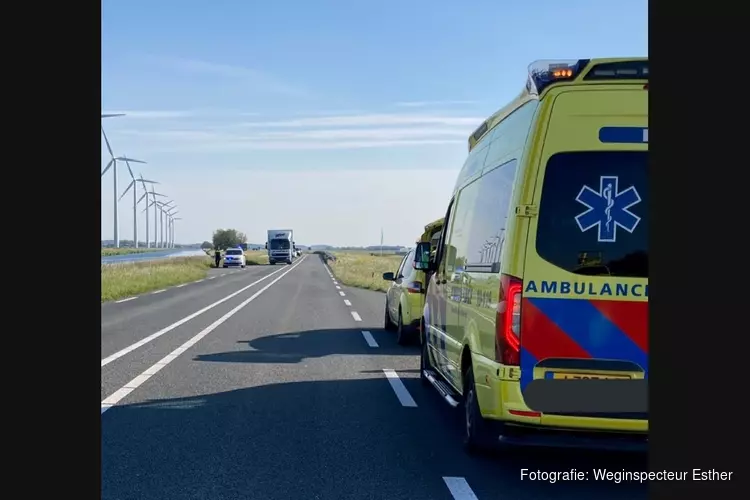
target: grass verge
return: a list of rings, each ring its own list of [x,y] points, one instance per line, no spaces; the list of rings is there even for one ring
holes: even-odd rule
[[[205,257],[183,257],[144,262],[127,263],[101,266],[101,301],[105,302],[124,298],[180,284],[198,280],[206,277],[208,270],[212,265],[211,260]]]
[[[166,249],[152,248],[101,248],[101,257],[124,255],[145,253],[162,250]]]
[[[391,283],[382,279],[382,274],[386,272],[396,272],[403,257],[395,254],[373,255],[363,252],[333,252],[337,260],[332,260],[328,263],[333,273],[342,284],[377,291],[386,291]]]

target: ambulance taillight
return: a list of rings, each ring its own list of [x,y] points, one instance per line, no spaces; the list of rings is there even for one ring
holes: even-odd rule
[[[507,275],[501,275],[501,281],[498,300],[496,322],[496,340],[495,345],[497,362],[510,366],[520,366],[520,326],[522,293],[523,287],[520,279]]]

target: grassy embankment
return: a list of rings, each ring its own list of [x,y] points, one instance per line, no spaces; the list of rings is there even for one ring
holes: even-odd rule
[[[339,281],[344,285],[379,291],[386,291],[391,283],[382,279],[382,274],[386,272],[396,272],[404,256],[393,254],[373,255],[368,252],[353,252],[334,252],[335,260],[330,260],[328,263],[332,271]]]
[[[127,263],[110,265],[101,265],[101,301],[103,302],[125,298],[156,290],[205,278],[212,263],[208,257],[185,257],[183,258],[171,258],[152,261]]]
[[[161,259],[143,262],[131,262],[119,264],[101,266],[101,302],[117,300],[205,278],[209,269],[214,266],[213,252],[208,251],[206,257],[192,257]],[[246,256],[247,265],[268,265],[268,260],[266,251],[247,251]],[[119,250],[117,249],[102,249],[104,254],[104,250]],[[137,250],[135,249],[118,249],[122,250]]]

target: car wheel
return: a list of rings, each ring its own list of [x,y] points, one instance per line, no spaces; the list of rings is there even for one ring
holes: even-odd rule
[[[487,450],[489,445],[488,424],[482,416],[477,399],[473,373],[473,369],[470,365],[464,376],[463,406],[464,420],[464,434],[463,443],[466,450],[470,453],[479,453]]]
[[[409,342],[409,333],[406,329],[403,324],[403,320],[401,307],[399,306],[398,320],[396,329],[397,343],[400,345],[407,345]]]
[[[388,331],[392,331],[394,328],[394,326],[390,318],[388,311],[388,302],[386,298],[385,308],[384,321],[384,329]]]

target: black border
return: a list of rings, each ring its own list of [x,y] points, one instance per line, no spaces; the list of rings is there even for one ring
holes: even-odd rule
[[[100,226],[101,184],[94,174],[101,170],[100,139],[101,78],[101,2],[21,3],[5,9],[7,32],[4,75],[5,161],[5,228],[10,300],[5,303],[3,332],[7,391],[4,401],[6,456],[12,463],[9,479],[23,488],[21,496],[48,498],[71,496],[82,499],[101,498],[100,414],[95,413],[100,396],[100,307]],[[26,262],[24,255],[29,247],[35,247],[46,253],[44,262]]]
[[[670,481],[650,483],[650,499],[713,498],[739,498],[747,476],[741,463],[747,427],[744,409],[746,355],[741,344],[747,343],[747,316],[750,306],[744,299],[743,286],[747,269],[744,245],[738,242],[749,226],[746,215],[750,195],[740,177],[748,167],[746,149],[750,139],[745,131],[746,83],[740,75],[747,57],[740,53],[746,31],[744,17],[725,0],[708,4],[659,1],[649,2],[650,122],[651,221],[650,280],[650,470],[687,471],[698,468],[734,472],[731,481]]]
[[[650,351],[650,466],[653,471],[680,471],[698,468],[735,472],[730,482],[667,481],[650,483],[650,499],[704,497],[739,498],[747,477],[741,466],[746,424],[743,408],[746,330],[744,314],[750,310],[742,294],[746,269],[743,245],[735,243],[748,226],[744,205],[750,198],[741,176],[748,167],[744,77],[744,17],[727,2],[693,3],[649,2],[650,113],[651,202]],[[6,310],[6,360],[17,366],[6,380],[6,431],[11,448],[6,455],[38,478],[28,486],[35,496],[55,497],[70,492],[80,499],[101,497],[100,437],[102,420],[95,405],[99,400],[100,360],[100,281],[97,263],[100,243],[100,192],[94,172],[100,168],[101,50],[101,2],[68,3],[16,4],[7,21],[20,27],[6,51],[6,159],[6,173],[29,202],[22,203],[19,196],[7,196],[5,215],[12,295]],[[20,251],[32,243],[49,249],[50,263],[38,267],[24,263]],[[13,233],[31,228],[38,241],[12,241]]]

